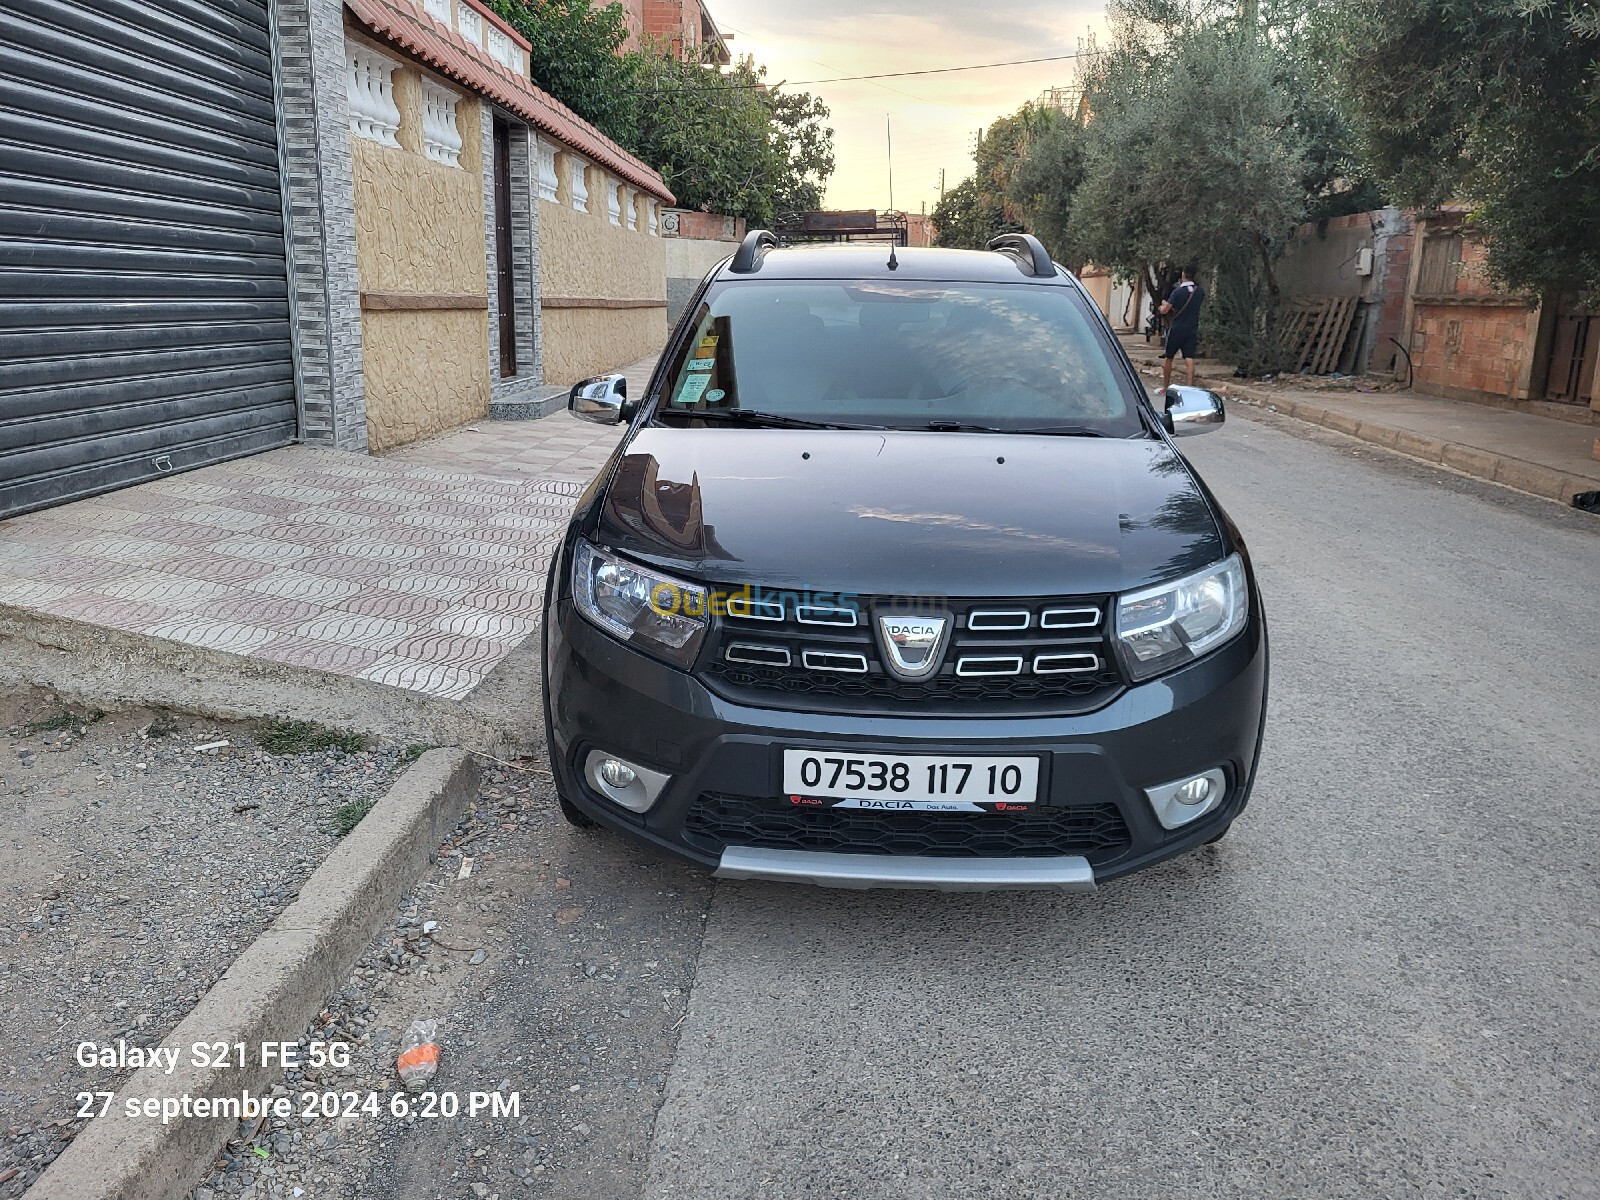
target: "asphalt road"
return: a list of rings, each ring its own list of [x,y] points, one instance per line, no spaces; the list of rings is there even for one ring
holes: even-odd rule
[[[848,893],[707,881],[607,836],[565,828],[537,782],[526,787],[525,820],[473,847],[484,864],[463,889],[448,863],[422,914],[440,916],[445,943],[491,948],[489,961],[395,993],[373,1019],[396,1028],[424,1005],[449,1014],[448,1086],[521,1088],[530,1117],[506,1126],[383,1128],[302,1165],[310,1197],[541,1196],[647,1200],[1298,1197],[1584,1197],[1600,1195],[1600,896],[1599,519],[1409,462],[1335,435],[1263,413],[1184,444],[1248,537],[1269,609],[1274,659],[1267,743],[1252,806],[1223,843],[1085,896]]]

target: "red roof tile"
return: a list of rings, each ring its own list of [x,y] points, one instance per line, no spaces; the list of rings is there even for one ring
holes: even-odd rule
[[[676,200],[660,175],[545,92],[491,57],[407,0],[345,0],[345,5],[360,24],[377,37],[401,49],[446,76],[487,97],[618,177],[672,205]]]

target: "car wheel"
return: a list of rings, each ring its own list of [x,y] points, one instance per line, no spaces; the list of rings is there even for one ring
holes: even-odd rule
[[[1204,844],[1209,845],[1215,844],[1224,838],[1231,828],[1231,824],[1222,829],[1207,840]]]
[[[558,794],[557,798],[562,815],[569,824],[575,827],[583,829],[592,829],[597,827],[597,822],[584,813],[580,809],[564,796]]]

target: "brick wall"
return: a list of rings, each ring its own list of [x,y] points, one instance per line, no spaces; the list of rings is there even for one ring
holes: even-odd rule
[[[1421,259],[1414,271],[1410,347],[1417,391],[1463,399],[1527,400],[1538,328],[1538,308],[1531,300],[1498,292],[1487,276],[1487,243],[1448,220],[1427,222],[1419,251]],[[1452,239],[1459,239],[1459,260],[1441,250]]]
[[[735,218],[719,214],[680,209],[668,210],[669,219],[663,227],[663,236],[702,240],[742,241],[747,229],[744,218]],[[675,231],[671,227],[674,219],[677,227]]]

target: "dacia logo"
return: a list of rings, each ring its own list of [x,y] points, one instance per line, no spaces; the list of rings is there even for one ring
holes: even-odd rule
[[[945,616],[916,616],[883,615],[876,619],[885,664],[892,675],[907,681],[922,679],[936,672],[942,659],[949,628],[949,618]]]

